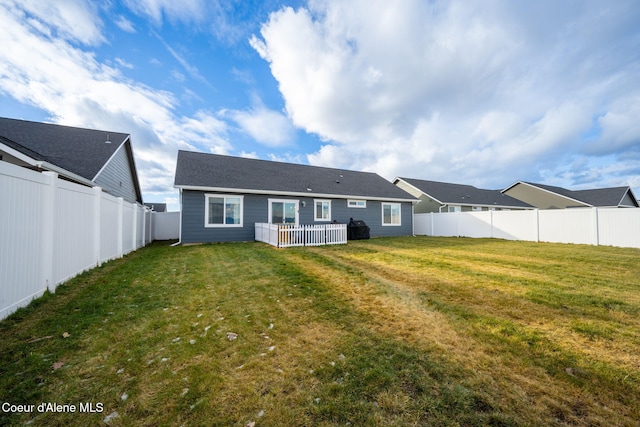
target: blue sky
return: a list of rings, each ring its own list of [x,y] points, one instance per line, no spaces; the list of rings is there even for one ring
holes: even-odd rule
[[[503,189],[519,179],[575,189],[629,185],[640,198],[640,5],[637,1],[489,1],[485,2],[406,0],[393,1],[262,1],[166,0],[82,1],[3,0],[0,5],[0,116],[130,133],[145,201],[169,203],[171,210],[178,210],[178,195],[173,187],[176,153],[181,149],[378,172],[388,180],[400,176],[475,185],[479,187]]]

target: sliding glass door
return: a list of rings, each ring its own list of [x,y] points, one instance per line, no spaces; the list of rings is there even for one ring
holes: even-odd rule
[[[298,200],[269,199],[269,222],[273,224],[298,224]]]

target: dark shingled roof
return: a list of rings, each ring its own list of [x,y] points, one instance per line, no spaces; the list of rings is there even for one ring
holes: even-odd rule
[[[630,189],[630,187],[616,187],[581,190],[570,190],[560,187],[527,182],[525,183],[527,184],[582,202],[595,207],[601,207],[618,206]]]
[[[415,187],[430,197],[443,204],[497,206],[525,208],[532,208],[532,206],[504,194],[499,190],[495,190],[479,189],[473,186],[408,178],[399,178]]]
[[[179,151],[175,179],[175,187],[197,187],[205,189],[222,189],[241,192],[245,190],[267,194],[274,193],[289,193],[299,195],[307,194],[311,196],[317,195],[359,197],[373,199],[404,200],[415,202],[415,198],[385,179],[374,173],[354,171],[237,157],[184,151]]]
[[[124,133],[87,129],[6,118],[0,118],[0,142],[37,161],[44,161],[92,181],[118,148],[130,136]],[[107,139],[112,143],[106,143]]]

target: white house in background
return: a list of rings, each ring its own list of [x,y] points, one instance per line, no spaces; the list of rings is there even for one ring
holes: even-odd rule
[[[108,193],[132,203],[142,203],[142,196],[133,155],[130,135],[123,133],[79,128],[7,118],[0,118],[0,160],[35,170],[56,172],[61,178],[91,187],[98,186]]]
[[[464,212],[498,210],[514,210],[533,209],[534,207],[526,203],[503,194],[498,190],[479,189],[474,186],[399,177],[393,183],[421,201],[414,208],[415,213],[425,213]]]
[[[516,199],[540,209],[558,209],[582,207],[602,207],[635,208],[639,207],[638,201],[630,187],[619,187],[592,189],[572,191],[561,187],[519,181],[503,190],[502,193]]]

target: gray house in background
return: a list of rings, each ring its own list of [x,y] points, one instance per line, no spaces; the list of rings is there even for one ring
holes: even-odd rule
[[[415,207],[415,213],[424,213],[465,212],[495,210],[514,210],[533,209],[533,206],[504,194],[498,190],[479,189],[469,185],[465,185],[398,177],[393,183],[421,201]]]
[[[518,181],[502,191],[502,193],[532,205],[540,209],[559,209],[581,207],[606,207],[629,208],[639,208],[638,202],[630,187],[616,187],[581,190],[569,190],[561,187]]]
[[[413,204],[418,201],[409,194],[377,174],[304,165],[185,151],[178,151],[175,186],[180,191],[181,217],[180,243],[239,241],[253,241],[255,237],[255,223],[288,224],[324,224],[334,222],[347,223],[352,219],[365,221],[370,228],[371,237],[413,235]]]
[[[0,161],[4,161],[35,170],[56,172],[61,178],[91,187],[98,186],[108,193],[132,203],[143,203],[129,134],[107,131],[95,130],[5,118],[0,118]]]

